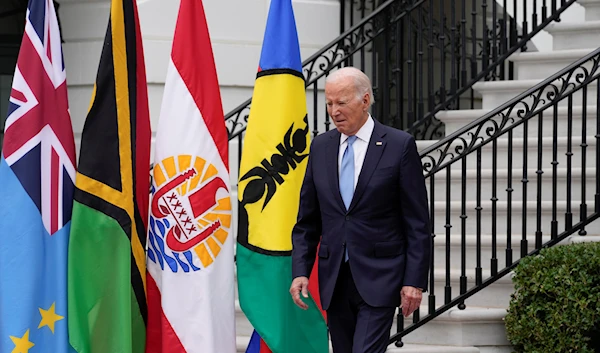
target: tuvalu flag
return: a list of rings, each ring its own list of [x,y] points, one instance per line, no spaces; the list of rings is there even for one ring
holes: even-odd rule
[[[148,259],[148,324],[146,353],[236,353],[234,285],[234,241],[231,235],[232,220],[228,162],[228,141],[213,54],[202,1],[198,0],[181,0],[175,31],[156,137],[147,253]]]
[[[135,0],[112,0],[110,18],[98,69],[95,87],[82,135],[73,211],[68,263],[68,288],[69,338],[72,346],[80,353],[143,352],[145,344],[146,295],[145,290],[145,246],[149,191],[150,140],[151,134],[149,117],[145,69],[141,37]]]
[[[292,231],[298,212],[300,190],[306,167],[309,149],[309,130],[306,105],[305,84],[302,74],[299,46],[291,0],[271,0],[269,13],[242,154],[239,184],[239,213],[240,217],[237,252],[237,274],[240,306],[255,329],[247,353],[267,352],[267,346],[273,353],[320,353],[329,351],[327,332],[325,321],[315,302],[310,302],[307,312],[295,306],[289,294],[289,289],[292,279],[291,269]]]
[[[67,97],[66,73],[62,53],[60,32],[52,0],[30,0],[27,6],[25,29],[16,66],[9,103],[5,137],[0,163],[0,352],[44,352],[63,353],[72,352],[68,339],[67,321],[71,319],[67,314],[67,255],[75,174],[75,147]]]

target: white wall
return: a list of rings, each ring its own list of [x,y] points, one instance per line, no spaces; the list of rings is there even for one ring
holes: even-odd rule
[[[203,0],[221,89],[224,110],[226,113],[250,97],[255,78],[270,0]],[[60,8],[61,25],[65,41],[64,48],[69,88],[69,96],[74,128],[77,135],[81,132],[89,103],[109,14],[110,0],[62,0]],[[139,11],[145,54],[152,125],[156,127],[162,96],[164,82],[178,8],[179,0],[138,0]],[[339,34],[339,0],[294,0],[293,4],[303,59],[322,47]]]

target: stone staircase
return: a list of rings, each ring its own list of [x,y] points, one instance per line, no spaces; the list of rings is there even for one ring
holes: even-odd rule
[[[516,81],[479,82],[474,88],[482,96],[482,109],[440,112],[436,117],[445,123],[447,135],[475,120],[597,48],[600,35],[600,0],[582,0],[578,1],[586,10],[585,20],[577,23],[555,23],[546,28],[553,38],[553,50],[549,52],[528,52],[515,54],[511,59],[515,64]],[[391,344],[387,352],[424,353],[444,352],[449,353],[503,353],[512,351],[506,336],[503,321],[513,288],[509,274],[466,300],[466,310],[452,309],[403,338],[404,347],[396,348]],[[502,138],[497,142],[498,152],[497,189],[498,199],[497,249],[498,269],[506,266],[506,249],[511,245],[513,260],[519,259],[524,206],[527,226],[528,250],[533,250],[535,245],[536,213],[536,168],[538,152],[537,120],[530,122],[526,146],[522,126],[514,131],[512,173],[508,169],[507,160],[509,144],[507,138]],[[436,177],[434,207],[436,241],[434,248],[434,289],[437,307],[443,303],[446,283],[446,233],[444,226],[447,206],[445,172]],[[461,263],[459,255],[462,244],[460,211],[462,194],[461,161],[452,166],[450,196],[452,232],[449,240],[452,254],[450,265],[452,296],[458,295]],[[475,153],[467,159],[466,201],[467,217],[465,233],[467,289],[475,285],[476,250],[476,197],[474,184],[476,179],[475,158]],[[559,106],[558,111],[558,200],[564,200],[558,205],[559,231],[564,227],[566,170],[565,165],[567,107]],[[490,229],[491,218],[492,162],[491,144],[482,149],[481,198],[483,208],[481,214],[482,229]],[[587,169],[595,165],[595,106],[582,107],[580,92],[573,97],[573,131],[582,131],[580,118],[585,108],[588,116],[587,145]],[[581,196],[581,167],[580,139],[573,138],[572,207],[576,224]],[[542,186],[543,232],[543,242],[548,241],[551,199],[551,178],[544,177]],[[245,352],[252,329],[236,302],[236,319],[238,352]],[[551,169],[552,152],[551,116],[545,121],[542,141],[543,169],[548,173]],[[490,274],[491,235],[484,232],[481,237],[482,249],[481,255],[484,281]],[[588,237],[574,235],[563,242],[599,241],[600,224],[596,222],[586,227]],[[512,183],[512,241],[507,240],[506,199],[509,176]],[[595,182],[595,168],[586,170],[587,195],[588,205],[592,205]],[[528,159],[526,173],[531,181],[524,204],[522,186],[524,154]],[[436,141],[417,141],[418,147],[422,151]],[[425,294],[421,311],[421,318],[427,313],[427,294]],[[597,86],[589,86],[588,97],[596,97]],[[405,320],[405,327],[413,323],[410,317]],[[395,333],[395,322],[391,333]]]

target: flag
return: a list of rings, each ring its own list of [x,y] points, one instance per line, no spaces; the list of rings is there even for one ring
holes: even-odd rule
[[[265,346],[258,340],[259,336],[273,353],[329,352],[327,332],[324,318],[315,302],[309,302],[309,308],[306,312],[294,305],[289,293],[292,276],[291,270],[292,230],[297,218],[300,190],[306,168],[309,149],[309,130],[306,105],[305,84],[303,77],[298,39],[291,0],[272,0],[270,7],[242,155],[238,188],[239,210],[240,217],[237,252],[237,274],[240,305],[255,330],[247,352],[254,353],[267,351]]]
[[[52,0],[30,0],[27,7],[25,28],[13,80],[0,165],[0,352],[25,353],[39,351],[63,353],[72,351],[69,345],[67,323],[67,257],[75,174],[75,146],[68,105],[66,75],[61,46],[61,38],[54,6]]]
[[[145,344],[146,297],[145,290],[146,257],[145,252],[149,191],[150,141],[151,136],[143,49],[135,0],[112,0],[108,27],[101,55],[92,99],[83,130],[76,185],[68,263],[69,329],[71,345],[80,353],[112,353],[143,352]]]
[[[236,352],[234,285],[234,241],[231,235],[232,220],[228,162],[228,140],[215,65],[202,0],[181,0],[157,131],[152,177],[150,215],[147,252],[148,272],[148,310],[147,353],[231,353]]]

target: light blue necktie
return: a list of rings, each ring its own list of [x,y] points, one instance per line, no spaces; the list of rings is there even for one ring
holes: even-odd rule
[[[354,192],[355,164],[353,145],[357,138],[356,136],[350,136],[347,140],[347,146],[342,158],[339,180],[339,186],[341,195],[347,211],[348,210],[352,200]],[[345,255],[345,261],[348,261],[348,252],[346,246]]]

